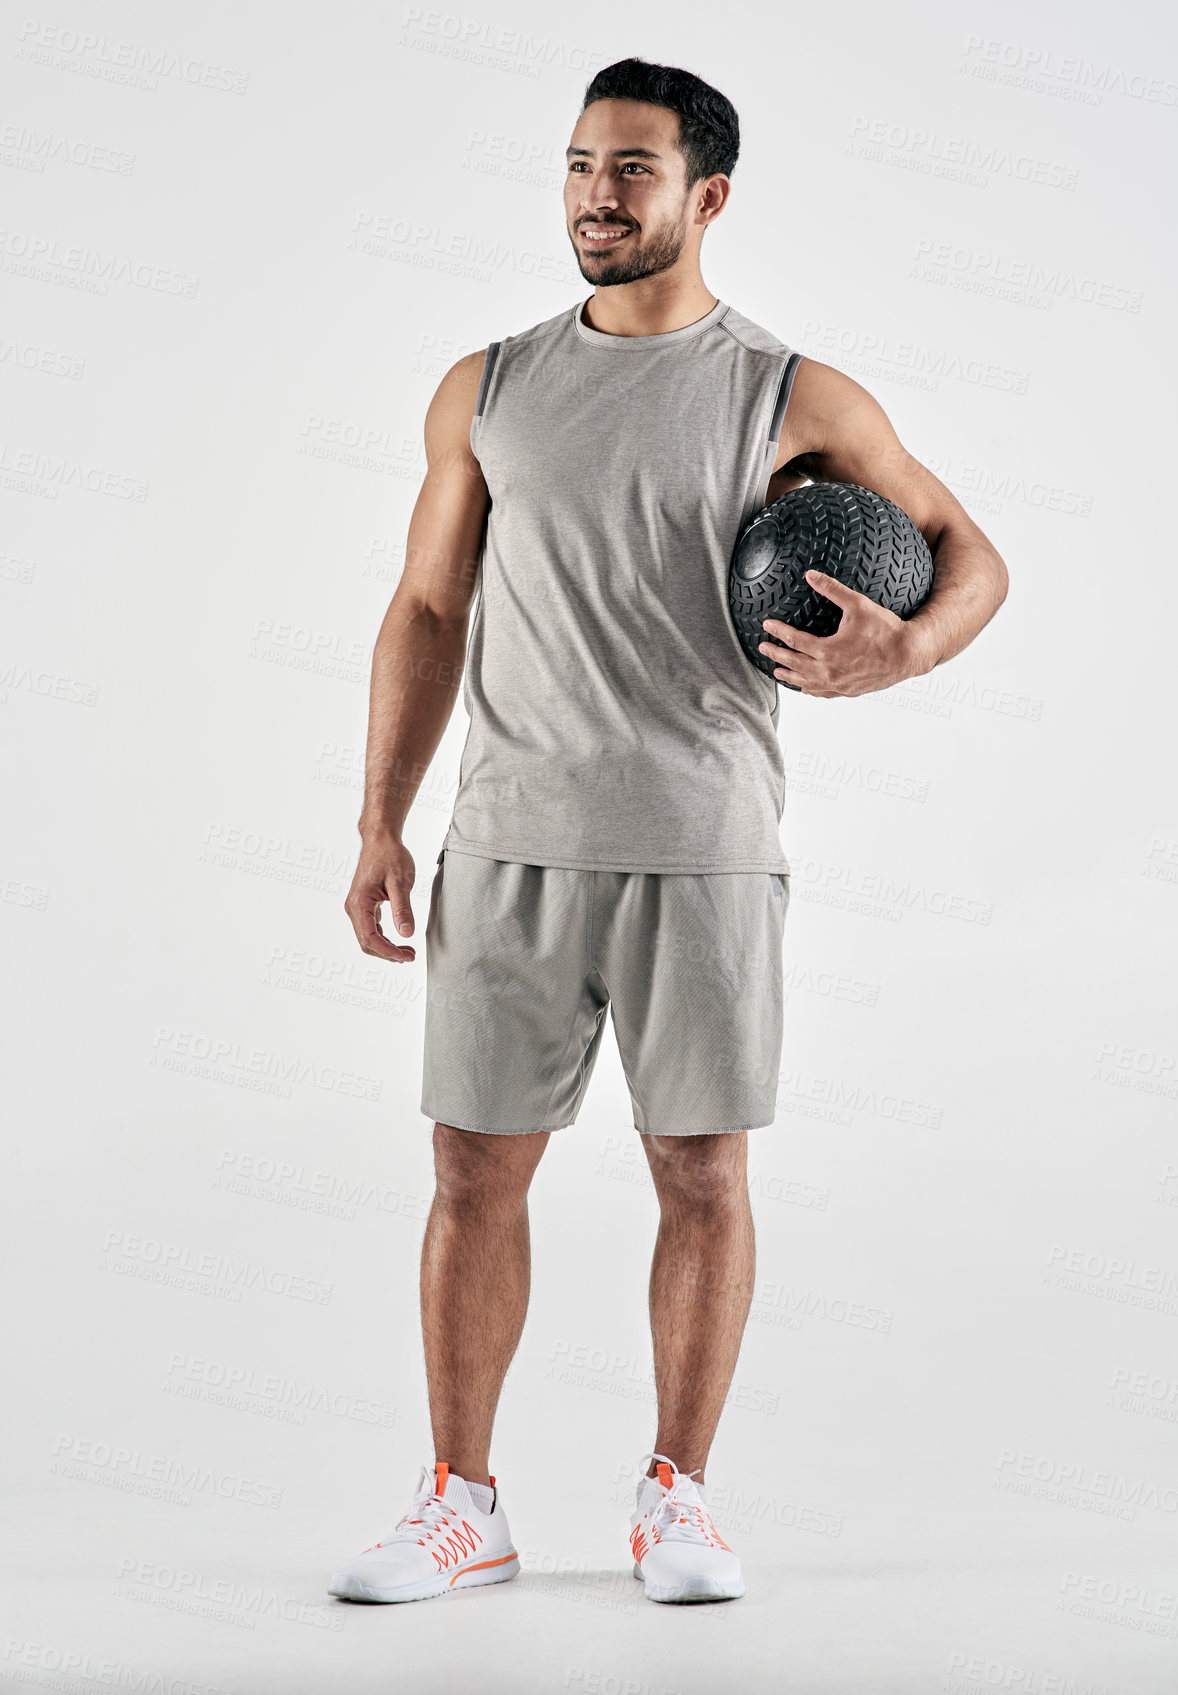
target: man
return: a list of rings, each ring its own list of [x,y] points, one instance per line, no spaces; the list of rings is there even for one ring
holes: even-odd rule
[[[960,652],[992,617],[1007,592],[1004,562],[950,492],[902,447],[877,401],[849,377],[793,350],[710,293],[699,270],[702,236],[726,206],[739,142],[737,115],[725,97],[690,73],[630,58],[594,77],[572,136],[564,198],[568,233],[592,299],[458,362],[443,378],[426,416],[427,475],[411,520],[405,569],[375,644],[360,861],[346,905],[363,951],[399,965],[416,953],[381,934],[376,912],[387,899],[399,935],[412,936],[414,863],[401,838],[406,815],[451,714],[461,674],[470,722],[450,826],[435,871],[428,920],[423,1112],[434,1120],[436,1191],[423,1242],[421,1303],[435,1458],[400,1524],[331,1579],[335,1596],[397,1602],[510,1579],[520,1569],[488,1456],[496,1403],[524,1323],[529,1287],[528,1186],[551,1133],[576,1122],[610,1006],[635,1118],[661,1210],[649,1291],[659,1427],[630,1520],[634,1570],[654,1601],[729,1599],[744,1593],[739,1561],[714,1528],[702,1488],[707,1458],[736,1362],[755,1280],[746,1132],[772,1123],[782,1040],[782,939],[790,872],[777,835],[785,797],[776,684],[743,655],[727,606],[727,570],[740,525],[768,500],[810,479],[861,483],[889,497],[912,516],[935,553],[933,594],[907,623],[819,572],[809,579],[842,610],[838,632],[823,640],[767,620],[765,643],[778,679],[818,698],[862,695],[922,674]],[[476,586],[482,589],[467,649],[467,622]]]

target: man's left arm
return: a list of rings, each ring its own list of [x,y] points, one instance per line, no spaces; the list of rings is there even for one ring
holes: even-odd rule
[[[943,482],[904,448],[878,401],[858,383],[834,367],[805,358],[797,368],[769,495],[771,500],[808,477],[816,482],[846,482],[869,488],[901,506],[921,531],[933,553],[934,579],[929,598],[907,621],[822,572],[807,572],[808,583],[842,609],[839,627],[831,637],[817,637],[776,620],[767,620],[762,652],[777,661],[776,676],[812,696],[854,696],[883,689],[927,672],[962,651],[998,611],[1008,591],[1008,572],[996,549]]]

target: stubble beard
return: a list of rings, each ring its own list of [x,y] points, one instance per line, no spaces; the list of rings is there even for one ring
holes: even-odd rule
[[[686,242],[686,221],[682,218],[678,224],[666,226],[644,244],[639,239],[624,258],[612,251],[596,257],[583,252],[575,235],[571,237],[580,272],[584,280],[600,288],[623,285],[658,274],[672,267],[680,257]]]

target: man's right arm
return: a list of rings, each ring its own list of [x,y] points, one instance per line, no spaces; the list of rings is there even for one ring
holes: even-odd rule
[[[409,809],[445,731],[461,684],[470,609],[476,587],[479,553],[490,494],[470,447],[470,428],[486,350],[464,357],[445,374],[430,405],[425,422],[426,475],[411,516],[403,571],[374,646],[365,766],[365,794],[359,825],[362,842],[359,862],[345,906],[363,951],[397,962],[413,960],[414,949],[393,944],[378,928],[380,903],[389,901],[394,925],[405,936],[413,933],[410,899],[415,867],[401,837]]]

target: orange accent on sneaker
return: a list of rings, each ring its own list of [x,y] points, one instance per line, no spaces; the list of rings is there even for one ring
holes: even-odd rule
[[[489,1474],[489,1478],[490,1486],[494,1487],[496,1483],[496,1480],[494,1476]]]
[[[452,1587],[458,1578],[466,1572],[494,1567],[517,1558],[517,1555],[513,1552],[494,1559],[465,1566],[462,1571],[456,1572],[449,1582]]]
[[[436,1492],[440,1497],[445,1493],[449,1471],[448,1463],[436,1462],[435,1470],[436,1474],[435,1483]]]
[[[672,1476],[670,1466],[660,1463],[657,1466],[657,1474],[658,1480],[664,1489],[669,1489],[672,1485]]]
[[[640,1566],[648,1546],[641,1523],[632,1530],[630,1540],[632,1551],[636,1561]]]
[[[450,1533],[440,1547],[434,1549],[434,1557],[438,1570],[445,1570],[451,1563],[460,1564],[471,1557],[484,1538],[464,1519],[459,1527],[443,1520]]]

